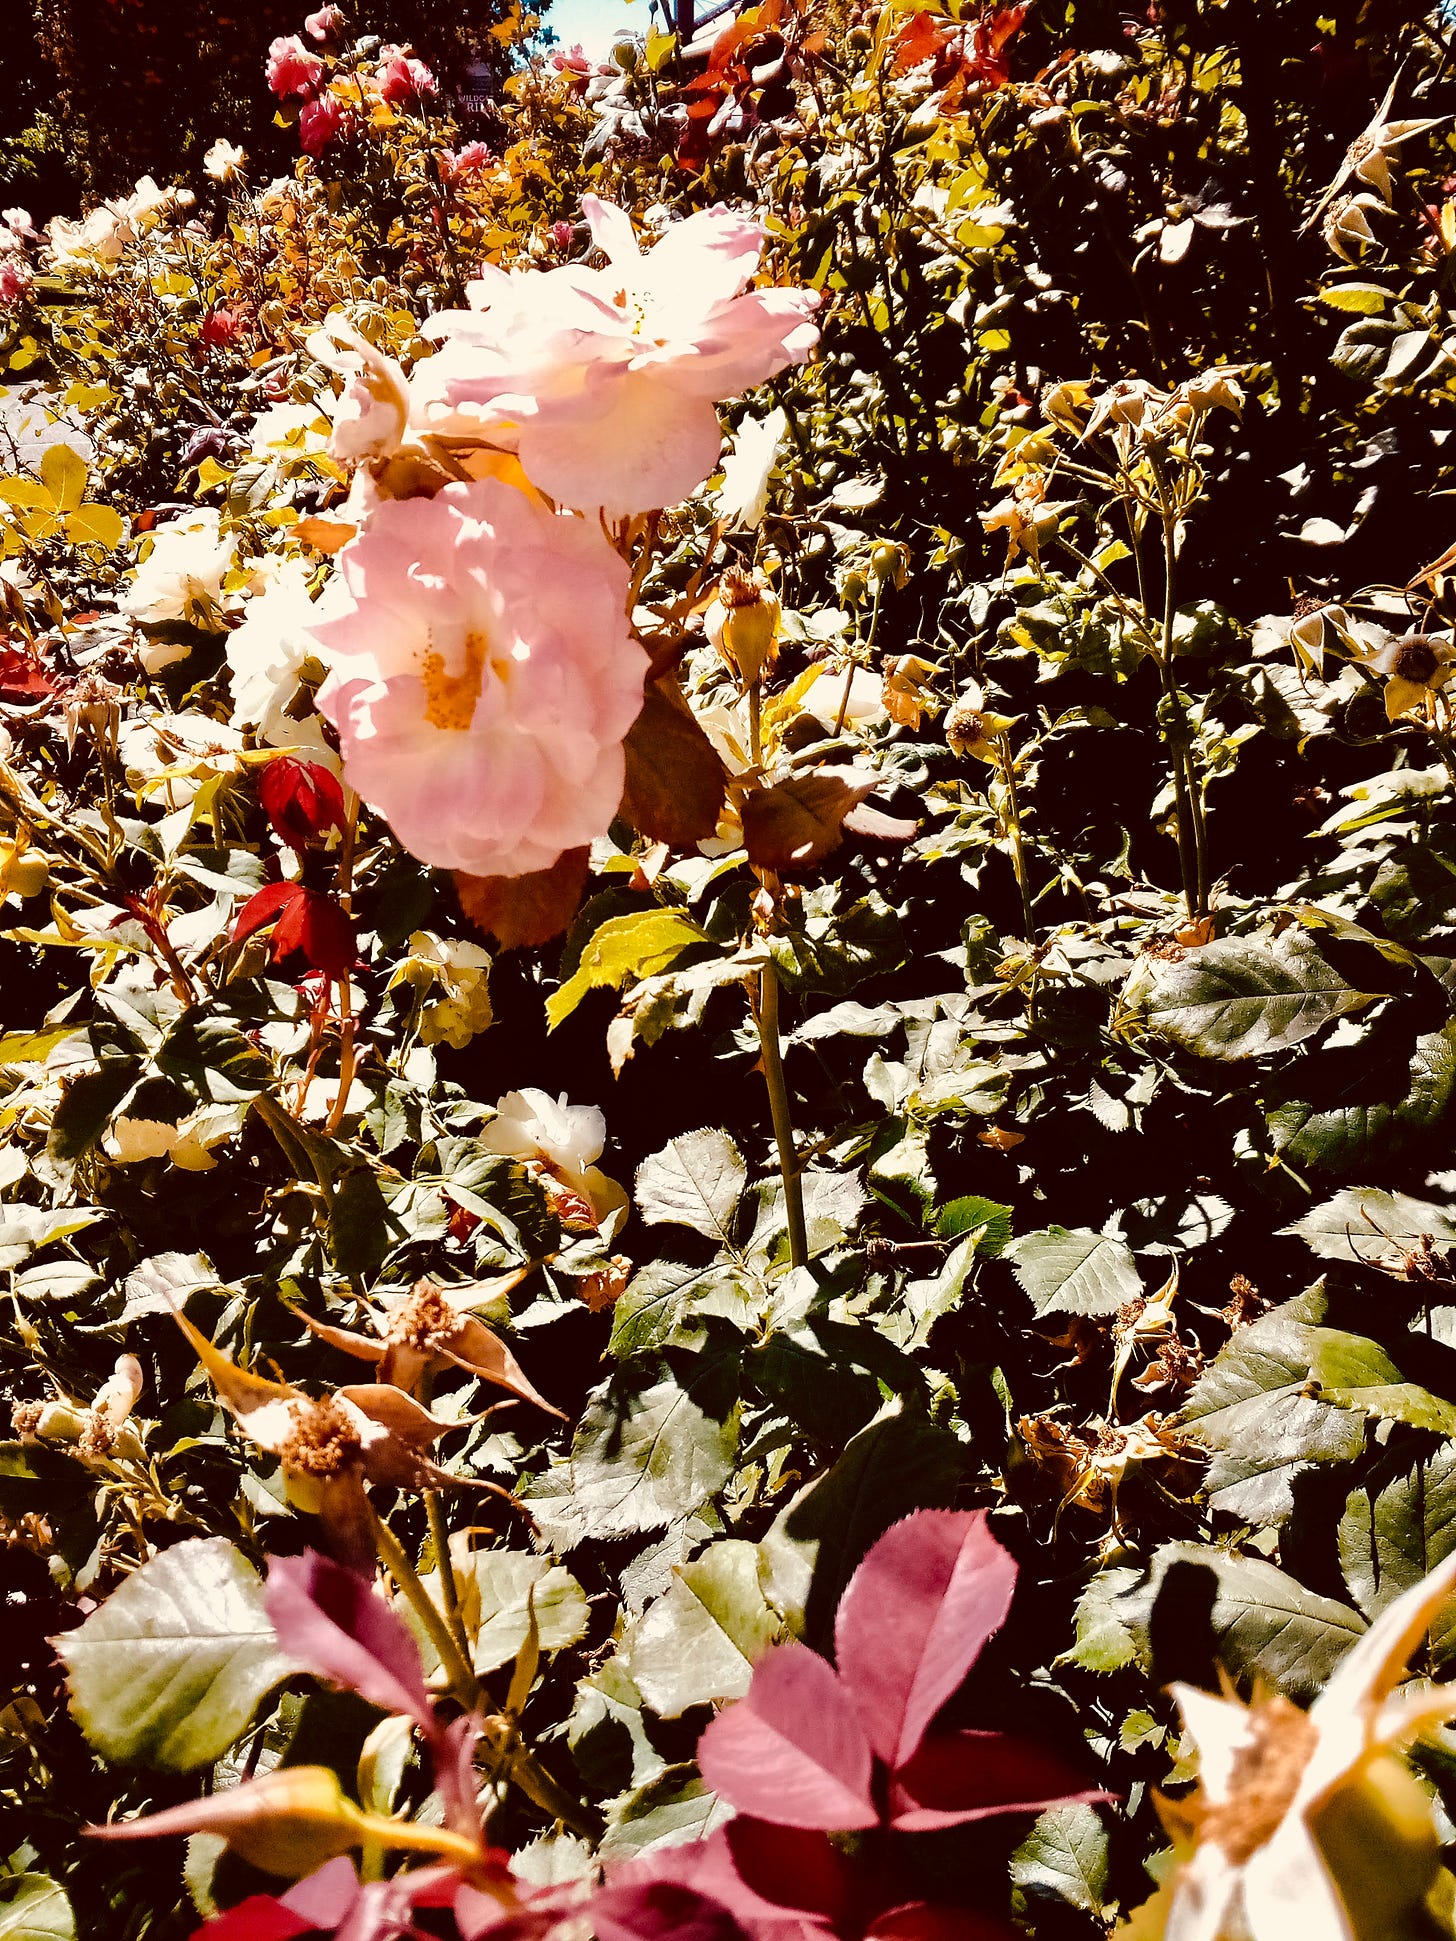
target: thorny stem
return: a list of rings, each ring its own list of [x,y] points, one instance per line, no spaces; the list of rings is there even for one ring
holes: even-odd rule
[[[425,1588],[406,1551],[385,1522],[371,1511],[376,1548],[381,1561],[420,1620],[437,1652],[448,1677],[453,1695],[468,1712],[479,1706],[481,1696],[479,1682],[439,1609]],[[443,1583],[447,1562],[442,1560],[440,1574]]]
[[[460,1607],[458,1586],[441,1495],[438,1489],[428,1489],[423,1492],[428,1522],[442,1593],[447,1623],[465,1655],[469,1656],[469,1640],[465,1630]],[[421,1376],[419,1387],[419,1400],[424,1407],[430,1406],[432,1385],[431,1371],[427,1368]]]
[[[1201,802],[1195,802],[1198,786],[1189,749],[1171,721],[1166,731],[1173,760],[1173,776],[1177,809],[1177,836],[1183,892],[1190,922],[1206,916],[1207,892],[1206,834]],[[1182,718],[1182,701],[1174,671],[1174,635],[1176,588],[1176,512],[1166,492],[1161,466],[1154,460],[1154,474],[1158,484],[1164,552],[1164,596],[1160,660],[1163,690],[1170,707]]]
[[[770,961],[761,968],[755,1018],[760,1040],[762,1069],[765,1076],[784,1192],[791,1261],[795,1268],[807,1266],[808,1256],[802,1187],[788,1092],[782,1063],[779,1023],[780,986],[775,966]]]
[[[1012,861],[1020,895],[1024,929],[1028,944],[1035,945],[1035,927],[1022,832],[1018,790],[1016,782],[1014,758],[1005,735],[996,737],[995,745],[998,765],[1007,793],[1008,817],[1012,842]]]

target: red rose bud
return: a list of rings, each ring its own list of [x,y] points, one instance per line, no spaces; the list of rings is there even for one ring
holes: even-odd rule
[[[301,852],[332,829],[344,831],[346,816],[342,785],[329,769],[285,754],[272,760],[263,771],[258,786],[259,799],[277,834],[294,849]]]
[[[327,896],[296,883],[282,882],[265,886],[248,901],[235,920],[231,941],[238,944],[272,923],[271,961],[277,965],[294,952],[300,953],[310,967],[336,979],[347,974],[358,953],[353,925],[337,902]]]

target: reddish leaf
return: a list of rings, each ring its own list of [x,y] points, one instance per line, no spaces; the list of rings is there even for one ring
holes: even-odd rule
[[[942,1903],[914,1902],[886,1910],[875,1917],[866,1930],[864,1941],[1024,1941],[1022,1931],[1004,1920],[984,1913]]]
[[[427,1734],[434,1731],[434,1719],[416,1641],[405,1623],[363,1577],[310,1550],[297,1558],[274,1558],[268,1571],[265,1607],[284,1651],[318,1675],[355,1692],[383,1710],[411,1717]]]
[[[291,1910],[279,1898],[259,1894],[251,1897],[194,1931],[191,1941],[295,1941],[295,1937],[320,1931],[315,1922]]]
[[[706,1729],[697,1747],[699,1765],[706,1783],[741,1811],[786,1827],[837,1830],[875,1826],[880,1818],[871,1795],[871,1750],[852,1703],[829,1663],[803,1645],[792,1642],[772,1649],[755,1664],[747,1697],[726,1708]]]
[[[579,906],[589,871],[589,848],[583,847],[566,851],[550,869],[514,878],[499,877],[479,878],[457,872],[454,877],[463,913],[480,931],[494,936],[503,949],[536,946],[566,931]]]
[[[727,1907],[690,1887],[665,1880],[645,1880],[638,1883],[610,1883],[592,1898],[589,1909],[591,1929],[597,1941],[742,1941],[737,1921]]]
[[[895,1771],[912,1758],[936,1712],[956,1689],[1009,1609],[1017,1574],[1015,1562],[991,1533],[985,1513],[921,1510],[892,1526],[873,1546],[851,1579],[838,1608],[835,1631],[837,1663],[876,1753]]]
[[[55,692],[56,681],[40,658],[9,645],[0,648],[0,700],[16,703],[34,702],[48,698]]]
[[[782,872],[811,866],[826,857],[841,841],[846,817],[878,784],[878,777],[857,770],[825,768],[802,775],[796,775],[745,795],[740,806],[744,839],[750,861],[760,867]]]
[[[259,799],[276,832],[295,850],[303,850],[333,828],[343,832],[346,818],[343,790],[337,778],[324,766],[286,755],[272,759],[262,771],[258,787]]]
[[[713,836],[725,798],[727,777],[722,762],[685,702],[675,679],[668,675],[648,684],[642,711],[625,738],[626,776],[620,815],[647,838],[683,847]]]
[[[853,1917],[864,1888],[858,1871],[820,1831],[792,1829],[741,1815],[705,1840],[660,1849],[612,1874],[612,1887],[638,1886],[647,1881],[673,1882],[717,1903],[731,1914],[748,1934],[764,1935],[769,1923],[795,1924],[811,1933],[845,1931],[858,1924]]]
[[[297,950],[312,968],[335,978],[346,975],[357,957],[357,943],[351,922],[336,900],[296,883],[282,882],[267,885],[246,902],[233,923],[232,942],[241,942],[269,924],[275,925],[269,956],[277,964]]]
[[[1009,1812],[1039,1812],[1051,1804],[1105,1797],[1060,1757],[1031,1742],[994,1732],[963,1731],[929,1737],[895,1774],[890,1783],[890,1822],[902,1831],[926,1831]]]

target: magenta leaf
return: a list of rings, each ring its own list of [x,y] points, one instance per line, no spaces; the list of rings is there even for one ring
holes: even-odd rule
[[[991,1915],[944,1903],[912,1902],[884,1911],[871,1921],[865,1933],[864,1941],[1023,1941],[1022,1931],[1003,1920]]]
[[[911,1759],[937,1711],[956,1689],[1009,1610],[1017,1573],[1015,1561],[990,1532],[986,1513],[919,1510],[890,1528],[872,1547],[851,1579],[838,1608],[835,1631],[837,1664],[876,1754],[894,1771]]]
[[[707,1727],[698,1744],[698,1763],[707,1784],[742,1812],[788,1827],[837,1830],[875,1826],[880,1818],[871,1795],[871,1751],[855,1710],[830,1664],[802,1644],[792,1643],[771,1648],[755,1665],[747,1697],[728,1707]]]
[[[592,1898],[589,1910],[590,1925],[597,1941],[742,1941],[737,1921],[724,1905],[689,1886],[666,1880],[647,1880],[607,1885]]]
[[[611,1885],[625,1887],[648,1882],[671,1883],[717,1903],[749,1934],[762,1935],[769,1927],[784,1924],[830,1933],[858,1924],[850,1918],[862,1896],[860,1875],[821,1831],[787,1828],[741,1815],[705,1840],[659,1849],[613,1873]]]
[[[382,1709],[412,1718],[427,1734],[433,1734],[435,1722],[416,1642],[407,1626],[364,1577],[310,1550],[298,1558],[277,1558],[270,1564],[265,1591],[265,1606],[283,1650],[318,1675],[355,1692]]]
[[[1094,1800],[1105,1797],[1059,1756],[1031,1742],[995,1732],[967,1731],[931,1736],[890,1780],[890,1823],[901,1831],[928,1831],[1009,1812],[1037,1812],[1054,1803]]]

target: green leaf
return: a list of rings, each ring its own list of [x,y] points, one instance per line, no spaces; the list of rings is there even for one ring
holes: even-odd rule
[[[1409,1254],[1428,1240],[1438,1252],[1456,1244],[1456,1230],[1445,1208],[1406,1195],[1371,1187],[1348,1187],[1280,1232],[1298,1236],[1321,1258],[1372,1265],[1400,1273]]]
[[[1289,1697],[1307,1699],[1321,1689],[1344,1654],[1367,1628],[1363,1616],[1347,1606],[1314,1593],[1262,1558],[1236,1556],[1211,1545],[1190,1542],[1165,1544],[1157,1551],[1145,1583],[1113,1600],[1112,1610],[1133,1634],[1145,1663],[1149,1656],[1148,1629],[1156,1596],[1171,1567],[1182,1564],[1212,1574],[1211,1630],[1223,1664],[1239,1680],[1260,1678]]]
[[[1324,1315],[1323,1296],[1317,1288],[1236,1331],[1188,1396],[1179,1418],[1180,1425],[1213,1453],[1206,1482],[1212,1508],[1257,1524],[1279,1523],[1292,1512],[1292,1478],[1313,1464],[1354,1460],[1365,1450],[1365,1424],[1358,1416],[1318,1395],[1312,1372],[1324,1331],[1314,1324]]]
[[[546,1001],[548,1023],[553,1030],[569,1015],[589,990],[607,985],[616,990],[630,977],[639,979],[663,971],[690,946],[711,941],[707,934],[689,919],[674,910],[654,909],[608,919],[596,930],[583,951],[574,974]]]
[[[347,1173],[332,1198],[329,1213],[329,1251],[335,1267],[343,1274],[369,1276],[377,1271],[399,1226],[386,1203],[376,1174],[366,1166]]]
[[[760,1582],[760,1554],[757,1544],[731,1539],[713,1545],[692,1562],[676,1568],[669,1590],[647,1608],[622,1647],[628,1670],[647,1704],[662,1717],[675,1718],[694,1705],[739,1698],[747,1692],[753,1664],[780,1631],[780,1620],[767,1601]]]
[[[1022,1288],[1040,1315],[1059,1312],[1093,1315],[1112,1314],[1143,1291],[1133,1254],[1122,1240],[1084,1229],[1070,1230],[1055,1226],[1020,1236],[1005,1248]]]
[[[1428,1456],[1417,1456],[1383,1481],[1375,1477],[1348,1497],[1338,1533],[1340,1563],[1350,1593],[1371,1622],[1403,1592],[1413,1587],[1456,1549],[1456,1443],[1448,1441]],[[1439,1666],[1456,1656],[1456,1604],[1449,1602],[1434,1617],[1430,1631],[1434,1660]]]
[[[747,1180],[747,1167],[736,1145],[725,1131],[704,1128],[677,1138],[641,1163],[635,1178],[635,1198],[642,1217],[648,1224],[674,1224],[688,1227],[725,1246],[732,1245],[733,1219]]]
[[[584,1590],[569,1571],[547,1558],[514,1551],[496,1550],[471,1553],[461,1606],[469,1629],[476,1633],[472,1663],[482,1675],[513,1661],[529,1637],[530,1607],[534,1607],[540,1652],[552,1654],[580,1641],[588,1627],[590,1615]]]
[[[711,1316],[725,1319],[745,1329],[753,1326],[764,1304],[764,1290],[754,1288],[740,1271],[718,1259],[698,1268],[665,1258],[647,1263],[634,1277],[613,1309],[610,1352],[620,1360],[660,1349],[700,1331],[701,1321]]]
[[[88,1227],[106,1217],[103,1208],[77,1206],[48,1209],[10,1202],[0,1208],[0,1270],[16,1267],[42,1248]]]
[[[1338,1017],[1372,1003],[1374,994],[1356,990],[1333,970],[1302,929],[1291,928],[1271,942],[1236,938],[1191,949],[1175,961],[1145,956],[1127,983],[1125,1001],[1144,1016],[1149,1029],[1168,1042],[1203,1057],[1230,1061],[1288,1049]]]
[[[239,1551],[223,1538],[188,1540],[151,1558],[76,1629],[60,1636],[55,1645],[68,1673],[72,1710],[91,1744],[109,1761],[141,1762],[183,1771],[215,1761],[248,1725],[260,1700],[295,1668],[279,1649],[264,1607],[261,1581]]]
[[[668,1375],[641,1392],[624,1391],[612,1382],[594,1392],[578,1425],[566,1474],[550,1473],[529,1497],[540,1524],[561,1550],[584,1541],[631,1535],[662,1528],[695,1512],[723,1486],[732,1472],[737,1443],[736,1419],[717,1419],[698,1404],[687,1388]]]
[[[972,1233],[977,1235],[975,1252],[982,1257],[997,1257],[1005,1251],[1011,1239],[1012,1215],[1010,1206],[972,1194],[951,1201],[938,1210],[933,1231],[941,1238],[950,1238]]]
[[[96,1070],[82,1073],[67,1082],[62,1098],[54,1114],[47,1143],[48,1156],[59,1161],[74,1161],[92,1149],[105,1133],[117,1107],[136,1083],[143,1070],[141,1061],[130,1058],[106,1058]]]
[[[65,1891],[47,1875],[39,1873],[23,1873],[0,1878],[0,1941],[75,1941],[76,1933],[74,1914]]]
[[[1109,1843],[1107,1831],[1094,1808],[1086,1803],[1052,1808],[1039,1815],[1029,1835],[1013,1853],[1010,1864],[1012,1882],[1028,1899],[1055,1899],[1103,1920],[1109,1913]]]
[[[1363,1170],[1367,1163],[1387,1158],[1439,1123],[1448,1108],[1456,1085],[1456,1022],[1450,1022],[1441,1030],[1418,1037],[1407,1067],[1398,1068],[1393,1087],[1388,1084],[1389,1066],[1363,1067],[1355,1083],[1363,1096],[1320,1108],[1296,1099],[1267,1113],[1275,1147],[1292,1166],[1338,1174]]]

